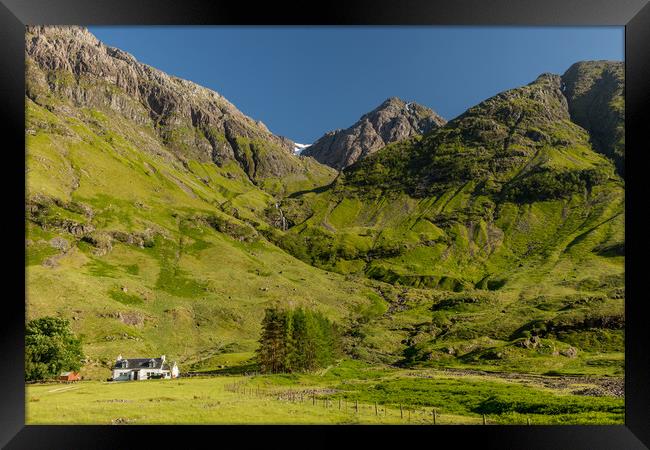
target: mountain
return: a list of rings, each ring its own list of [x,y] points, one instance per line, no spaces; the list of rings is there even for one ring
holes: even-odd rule
[[[434,285],[442,278],[459,285],[480,284],[495,269],[489,269],[489,261],[504,250],[502,240],[515,230],[505,230],[497,223],[504,211],[530,208],[539,205],[564,204],[558,226],[562,226],[574,207],[579,216],[587,211],[593,216],[601,207],[603,211],[622,208],[622,180],[616,174],[612,163],[592,149],[588,132],[571,121],[567,100],[562,92],[561,76],[545,73],[529,85],[503,92],[478,104],[444,126],[427,134],[391,144],[344,170],[331,188],[317,194],[306,192],[285,200],[288,221],[297,225],[289,231],[304,236],[309,229],[319,230],[349,250],[341,250],[323,267],[336,268],[339,263],[383,279],[400,278],[401,274],[418,284],[428,277]],[[411,260],[400,255],[417,250],[418,257],[428,255],[417,270]],[[504,262],[517,265],[519,257],[511,254]],[[313,210],[307,219],[300,221],[303,210]],[[528,238],[537,247],[539,237],[532,234]],[[291,210],[301,211],[298,216],[292,217]],[[547,222],[544,233],[551,231]],[[516,220],[527,220],[523,215]]]
[[[501,93],[471,108],[445,126],[421,139],[414,145],[405,145],[405,150],[399,151],[384,149],[373,158],[352,167],[346,173],[349,182],[358,186],[367,185],[376,188],[403,190],[416,197],[421,197],[471,182],[479,184],[484,193],[494,196],[530,195],[539,200],[566,194],[593,182],[586,178],[596,175],[594,170],[601,169],[606,173],[609,165],[592,151],[587,131],[571,121],[567,100],[561,89],[561,76],[544,73],[534,82],[526,86]],[[518,190],[553,171],[560,177],[557,186],[536,185],[533,191],[525,193]],[[574,186],[563,185],[561,181],[569,172],[585,181]]]
[[[588,351],[622,349],[624,274],[624,183],[610,160],[594,150],[589,132],[573,122],[560,75],[543,74],[530,84],[503,92],[480,103],[450,122],[424,136],[417,136],[389,145],[344,170],[328,189],[299,193],[281,202],[290,229],[277,241],[280,246],[308,263],[336,272],[379,280],[396,287],[381,292],[392,299],[391,312],[360,326],[359,333],[365,337],[364,355],[386,360],[386,349],[401,350],[406,362],[420,364],[463,360],[501,365],[516,364],[516,340],[531,334],[558,340]],[[413,293],[413,288],[453,292],[432,297]],[[568,336],[593,336],[592,344],[570,340]]]
[[[379,140],[396,138],[339,172],[291,152],[296,144],[275,135],[214,92],[140,64],[124,52],[104,46],[85,29],[74,27],[28,27],[26,35],[26,271],[28,319],[48,315],[68,318],[83,341],[87,359],[84,375],[104,379],[113,358],[119,354],[166,354],[185,370],[247,365],[254,353],[265,308],[272,304],[315,308],[342,325],[347,355],[363,360],[414,367],[443,365],[518,371],[602,374],[622,374],[624,319],[624,182],[600,142],[618,142],[616,126],[606,133],[578,124],[584,118],[616,117],[618,92],[602,81],[608,72],[582,69],[572,76],[544,74],[527,85],[508,90],[475,105],[449,123],[433,126],[423,134],[393,114],[406,114],[407,104],[390,98],[381,113],[363,116]],[[587,97],[602,99],[596,108],[583,110]]]
[[[140,64],[121,51],[103,46],[87,30],[75,27],[28,27],[26,35],[26,250],[27,316],[31,318],[47,315],[66,317],[84,340],[84,350],[89,359],[83,370],[87,376],[105,379],[112,360],[120,353],[129,355],[164,354],[179,361],[182,370],[252,357],[265,307],[279,302],[316,308],[339,320],[368,302],[372,289],[302,263],[263,237],[281,195],[328,184],[337,173],[311,159],[296,156],[277,138],[215,93]],[[239,152],[254,149],[254,172]]]
[[[625,151],[624,126],[625,111],[624,94],[624,67],[623,62],[611,61],[584,61],[573,64],[562,76],[563,88],[568,101],[569,109],[573,121],[590,132],[594,149],[599,152],[604,154],[614,161],[620,173],[624,175]]]
[[[306,156],[310,156],[322,163],[337,169],[343,169],[372,154],[390,143],[405,139],[415,135],[423,134],[444,124],[445,120],[429,108],[412,102],[408,103],[396,97],[390,97],[374,110],[364,115],[352,126],[344,130],[336,130],[327,133],[301,153]]]
[[[27,27],[26,38],[27,95],[29,99],[55,113],[70,114],[67,102],[78,108],[108,108],[132,122],[148,128],[158,137],[173,156],[182,161],[190,159],[203,162],[213,162],[220,166],[232,161],[236,162],[254,183],[263,183],[265,179],[290,176],[308,181],[317,177],[319,183],[334,176],[325,168],[316,166],[310,160],[293,155],[294,143],[288,139],[272,134],[263,123],[247,117],[223,97],[217,93],[188,81],[173,77],[140,62],[126,52],[105,46],[83,27],[44,27]]]

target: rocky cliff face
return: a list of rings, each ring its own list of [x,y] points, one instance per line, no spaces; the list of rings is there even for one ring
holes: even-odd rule
[[[595,150],[606,155],[615,162],[619,173],[624,174],[625,150],[624,125],[625,112],[624,103],[624,66],[622,62],[608,61],[584,61],[573,64],[562,77],[564,92],[567,98],[569,110],[573,121],[589,131],[592,144]]]
[[[312,156],[318,161],[340,170],[376,152],[387,144],[405,139],[415,135],[422,134],[445,124],[445,120],[430,109],[415,103],[408,103],[396,97],[392,97],[383,102],[379,107],[361,117],[359,121],[351,127],[344,130],[337,130],[329,132],[319,139],[311,146],[304,150],[302,154],[306,156]]]
[[[304,172],[305,168],[300,158],[292,154],[293,141],[272,134],[263,123],[247,117],[218,93],[188,81],[168,75],[161,71],[139,62],[131,55],[121,50],[105,46],[86,29],[79,27],[65,27],[39,26],[26,29],[26,50],[27,96],[36,103],[58,113],[69,115],[74,113],[73,108],[109,108],[142,125],[150,126],[172,153],[181,160],[191,159],[214,162],[221,165],[229,161],[236,161],[254,181],[267,177],[280,177],[292,173]]]

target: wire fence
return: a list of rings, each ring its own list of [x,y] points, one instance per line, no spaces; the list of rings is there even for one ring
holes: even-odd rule
[[[427,424],[437,425],[454,423],[450,415],[443,415],[440,408],[425,407],[409,405],[389,405],[376,403],[366,403],[340,397],[332,397],[328,395],[337,392],[333,390],[313,389],[296,390],[290,389],[272,389],[249,385],[246,381],[239,381],[225,385],[225,390],[241,396],[253,397],[263,399],[271,399],[283,402],[299,404],[352,414],[369,418],[375,417],[379,422],[383,418],[389,418],[393,421],[398,418],[406,423]],[[493,424],[485,414],[478,420],[484,425]]]
[[[214,371],[196,372],[188,372],[180,373],[179,377],[182,378],[205,377],[248,377],[261,375],[260,371],[238,372],[231,372],[220,370],[212,370]]]

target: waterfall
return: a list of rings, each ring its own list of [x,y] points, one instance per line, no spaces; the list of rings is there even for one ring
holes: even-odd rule
[[[281,227],[282,231],[286,231],[287,229],[287,222],[281,209],[278,203],[275,203],[275,208],[279,211],[281,222]]]

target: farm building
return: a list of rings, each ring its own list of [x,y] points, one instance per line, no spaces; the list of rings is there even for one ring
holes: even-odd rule
[[[145,380],[148,379],[163,379],[178,378],[179,372],[176,362],[167,363],[165,355],[157,358],[132,358],[126,359],[119,355],[116,360],[113,370],[113,381]]]
[[[59,375],[58,380],[61,381],[79,381],[81,378],[79,372],[69,371],[67,372],[63,372]]]

